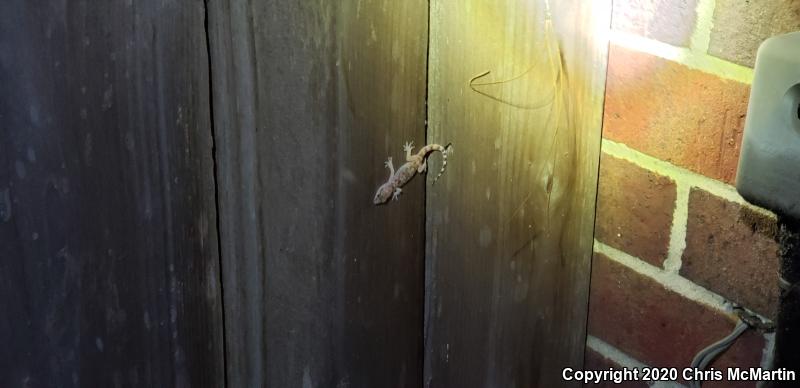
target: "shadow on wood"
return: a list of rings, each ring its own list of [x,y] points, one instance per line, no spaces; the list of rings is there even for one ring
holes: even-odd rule
[[[35,387],[99,387],[122,386],[221,387],[224,383],[222,317],[218,264],[207,59],[202,2],[106,1],[33,2],[10,0],[0,3],[0,175],[0,343],[0,385]]]

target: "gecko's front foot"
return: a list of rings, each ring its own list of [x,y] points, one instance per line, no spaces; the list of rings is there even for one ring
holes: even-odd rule
[[[393,194],[392,199],[396,201],[397,200],[399,200],[399,197],[402,191],[402,189],[400,188],[396,188]]]

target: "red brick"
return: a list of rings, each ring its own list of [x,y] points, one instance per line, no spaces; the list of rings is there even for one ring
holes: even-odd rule
[[[613,261],[601,254],[595,254],[593,261],[588,332],[647,365],[658,367],[687,367],[697,352],[729,334],[735,325],[734,319],[707,306],[687,299],[665,288],[657,282]],[[724,354],[712,366],[718,369],[730,367],[757,367],[760,363],[764,342],[763,336],[749,330]]]
[[[604,119],[604,137],[626,144],[644,153],[710,177],[730,183],[734,181],[737,167],[750,86],[741,83],[722,79],[714,75],[691,69],[678,63],[612,45],[610,50]]]
[[[620,365],[600,354],[586,347],[584,370],[597,370],[620,369],[625,368]],[[644,388],[648,386],[644,381],[626,381],[619,384],[615,384],[612,382],[602,382],[598,384],[589,383],[584,385],[599,388],[611,387],[634,388]]]
[[[778,246],[774,239],[777,229],[776,221],[739,204],[730,202],[699,189],[693,189],[690,194],[686,246],[683,256],[683,263],[680,273],[685,277],[731,300],[767,316],[775,317],[779,293],[778,272],[779,267]]]
[[[687,47],[694,29],[696,18],[696,0],[615,0],[613,4],[612,29],[636,34],[678,46]]]
[[[792,0],[717,0],[713,18],[713,26],[710,38],[709,53],[724,59],[753,68],[758,47],[764,40],[772,36],[800,30],[800,1]]]
[[[657,266],[662,266],[668,252],[670,231],[676,198],[676,187],[672,180],[623,160],[602,153],[600,168],[597,215],[596,220],[596,236],[599,241],[637,257]]]

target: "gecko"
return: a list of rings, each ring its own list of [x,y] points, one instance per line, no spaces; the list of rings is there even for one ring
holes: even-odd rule
[[[450,144],[446,146],[442,146],[438,144],[430,144],[420,149],[416,154],[412,154],[413,147],[413,142],[406,142],[403,149],[406,153],[406,162],[396,172],[391,157],[384,163],[385,167],[389,169],[389,177],[386,183],[379,187],[372,202],[377,205],[385,203],[390,199],[398,200],[402,191],[401,187],[407,183],[418,173],[424,173],[427,169],[427,159],[430,153],[437,151],[441,152],[443,157],[443,164],[439,173],[435,178],[433,182],[434,184],[444,172],[446,167],[448,154],[452,152],[452,148]]]

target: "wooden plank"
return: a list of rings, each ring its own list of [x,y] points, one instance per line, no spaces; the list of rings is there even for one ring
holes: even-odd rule
[[[424,228],[422,178],[409,184],[401,201],[378,208],[371,203],[374,192],[388,174],[383,164],[388,154],[400,159],[403,141],[424,142],[424,110],[427,27],[426,0],[373,0],[324,2],[271,0],[258,2],[230,0],[211,2],[209,25],[211,31],[214,117],[218,149],[221,227],[229,385],[233,387],[357,387],[420,386],[421,380]]]
[[[221,315],[206,45],[203,2],[109,1],[30,2],[23,0],[0,1],[0,154],[0,357],[0,385],[34,387],[224,387]]]
[[[611,2],[552,2],[552,28],[547,28],[545,1],[501,0],[466,0],[458,2],[431,0],[431,17],[429,142],[453,143],[455,151],[440,185],[428,187],[427,220],[429,235],[427,245],[425,342],[425,384],[430,387],[533,387],[578,386],[560,380],[562,367],[581,367],[583,357],[603,98],[607,47],[598,32],[609,26]],[[475,92],[469,86],[470,79],[486,71],[491,72],[475,81]]]

